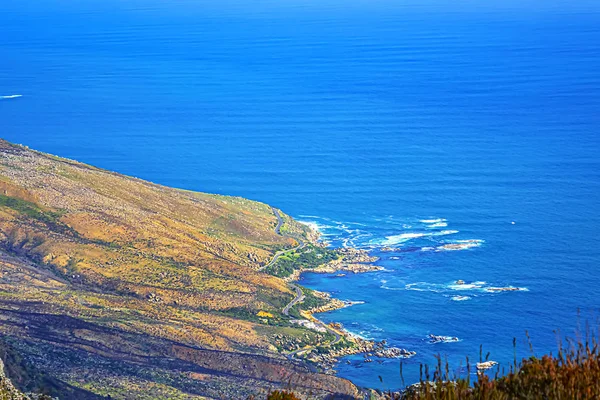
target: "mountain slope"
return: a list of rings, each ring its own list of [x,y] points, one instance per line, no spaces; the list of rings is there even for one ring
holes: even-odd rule
[[[274,232],[277,221],[269,206],[244,199],[191,192],[164,187],[0,141],[0,334],[28,360],[68,387],[86,391],[89,398],[192,398],[229,396],[235,398],[292,384],[302,392],[356,394],[355,386],[344,380],[311,372],[307,366],[292,363],[277,353],[271,339],[282,332],[293,337],[313,334],[305,329],[290,327],[280,311],[294,295],[283,281],[259,271],[277,251],[296,244]],[[309,239],[311,231],[286,216],[286,228]],[[256,317],[261,312],[273,319]]]

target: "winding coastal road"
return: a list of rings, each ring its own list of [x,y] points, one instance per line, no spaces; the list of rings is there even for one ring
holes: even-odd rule
[[[278,210],[273,207],[271,207],[274,214],[277,218],[277,224],[275,228],[275,233],[281,236],[286,237],[292,238],[298,242],[297,246],[291,249],[283,250],[276,252],[273,258],[270,262],[263,266],[257,270],[262,271],[276,263],[279,258],[284,254],[288,252],[292,252],[304,248],[306,244],[302,239],[294,235],[286,234],[281,234],[281,227],[283,226],[284,222],[282,217]]]
[[[291,249],[276,252],[271,261],[258,270],[261,271],[274,264],[279,258],[279,257],[287,252],[299,250],[307,244],[300,238],[294,235],[286,234],[281,232],[281,228],[284,222],[278,210],[271,206],[273,212],[277,218],[278,221],[274,231],[280,236],[292,238],[298,242],[298,246]],[[289,312],[291,308],[305,299],[305,297],[300,287],[292,283],[288,283],[288,286],[294,290],[296,294],[294,298],[284,307],[282,311],[284,315],[289,316]],[[320,325],[335,336],[335,340],[329,345],[334,345],[338,343],[342,340],[342,336],[338,332],[319,320],[313,319],[313,323]],[[299,353],[309,351],[317,347],[318,346],[310,346],[288,353],[286,357],[290,358]]]
[[[294,289],[296,293],[296,297],[289,303],[284,307],[283,312],[284,315],[289,316],[289,311],[293,306],[302,301],[306,298],[305,297],[301,289],[296,285],[289,283],[288,285],[293,289]]]

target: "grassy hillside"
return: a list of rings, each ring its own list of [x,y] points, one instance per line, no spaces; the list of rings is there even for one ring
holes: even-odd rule
[[[89,398],[200,398],[261,392],[293,382],[302,391],[325,394],[330,392],[355,393],[355,387],[345,380],[313,373],[305,366],[292,363],[280,355],[271,339],[284,331],[293,337],[305,335],[305,329],[288,326],[280,311],[294,296],[283,280],[258,271],[277,251],[295,246],[295,242],[274,233],[277,220],[268,205],[239,198],[190,192],[168,188],[0,141],[0,332],[24,358],[50,374],[53,380],[85,392]],[[312,235],[307,228],[285,215],[287,229],[305,237]]]

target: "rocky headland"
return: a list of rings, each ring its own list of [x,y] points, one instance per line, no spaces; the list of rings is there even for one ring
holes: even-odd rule
[[[379,260],[379,258],[371,255],[366,251],[361,249],[347,248],[341,248],[335,250],[338,254],[338,258],[315,268],[298,268],[289,276],[285,278],[286,281],[291,282],[299,280],[300,276],[303,272],[326,273],[332,274],[341,271],[356,273],[365,273],[384,270],[382,266],[373,265],[373,263]]]
[[[278,253],[296,248],[299,241],[311,245],[316,233],[281,212],[278,218],[270,206],[241,198],[207,194],[169,188],[36,151],[0,140],[0,337],[13,344],[19,359],[38,367],[59,390],[61,400],[80,400],[104,398],[168,398],[231,398],[262,397],[274,388],[292,388],[295,392],[321,398],[331,395],[356,397],[360,392],[350,381],[318,372],[304,363],[290,360],[285,352],[297,348],[325,345],[332,335],[289,322],[293,319],[281,309],[298,295],[291,286],[278,277],[261,271]]]
[[[289,284],[305,271],[366,273],[383,269],[367,251],[352,248],[330,249],[318,240],[318,233],[267,205],[239,198],[191,192],[168,188],[0,141],[0,335],[14,344],[19,357],[38,366],[59,386],[62,400],[96,399],[100,396],[119,396],[124,387],[131,398],[143,398],[151,387],[153,398],[178,398],[193,392],[188,398],[237,398],[264,394],[274,388],[292,387],[295,392],[323,398],[330,395],[357,397],[360,391],[349,381],[331,375],[335,364],[343,356],[364,353],[366,361],[372,357],[409,357],[415,353],[354,336],[338,324],[325,324],[312,315],[358,304]],[[270,270],[265,267],[281,261],[280,269]],[[316,363],[317,370],[293,358]],[[291,277],[278,276],[291,270]]]

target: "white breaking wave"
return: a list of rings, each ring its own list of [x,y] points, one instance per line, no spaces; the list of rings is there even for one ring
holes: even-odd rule
[[[402,234],[385,237],[387,238],[381,242],[381,244],[386,245],[393,245],[403,243],[412,239],[420,238],[428,235],[421,233],[404,233],[406,234]]]
[[[23,97],[23,95],[17,94],[13,94],[15,95],[10,95],[0,96],[0,99],[11,99]]]
[[[355,301],[347,300],[345,301],[344,302],[344,307],[350,307],[356,305],[366,304],[366,302],[364,301]]]
[[[466,301],[471,299],[471,297],[467,296],[454,296],[450,299],[453,301]]]
[[[520,287],[508,286],[506,287],[491,287],[485,288],[485,291],[491,293],[509,292],[516,291],[524,291],[528,293],[529,289],[525,287]]]
[[[458,281],[446,284],[441,284],[422,282],[410,283],[405,286],[405,290],[428,292],[443,293],[446,297],[450,297],[455,301],[469,300],[470,296],[458,296],[451,293],[455,292],[465,292],[469,291],[478,292],[482,294],[491,294],[520,291],[525,292],[529,291],[526,287],[504,286],[494,286],[484,281],[465,282],[461,281]],[[390,290],[402,290],[400,289],[381,286],[382,288]]]
[[[413,283],[405,285],[404,289],[407,290],[417,291],[421,291],[425,292],[426,291],[440,293],[444,291],[444,289],[443,285],[433,284],[432,284],[425,282],[416,282],[418,283]]]
[[[397,235],[387,236],[385,240],[381,241],[379,244],[386,246],[390,246],[399,244],[404,243],[413,239],[425,237],[438,236],[442,236],[454,234],[460,232],[456,230],[444,230],[437,232],[419,232],[405,233]]]
[[[485,282],[472,282],[474,283],[453,284],[447,286],[448,289],[459,291],[478,289],[480,289],[487,283]]]
[[[428,219],[420,220],[419,222],[426,224],[431,224],[444,223],[448,220],[441,218],[437,218],[439,219]]]
[[[403,287],[389,287],[384,284],[383,283],[380,287],[380,289],[395,291],[407,290]],[[416,289],[414,290],[419,290],[417,289]],[[420,289],[419,291],[421,291]]]
[[[322,234],[323,234],[323,229],[327,227],[325,226],[313,221],[297,221],[299,222]]]
[[[448,225],[448,223],[444,222],[438,222],[440,223],[435,223],[427,226],[427,228],[432,229],[436,228],[440,228],[447,227]]]
[[[478,239],[470,239],[468,240],[457,240],[438,246],[434,248],[430,248],[430,250],[435,250],[436,252],[447,251],[455,251],[466,250],[474,248],[479,247],[486,241]]]
[[[459,233],[459,231],[457,230],[445,230],[443,231],[434,233],[430,236],[438,236],[449,235]]]

